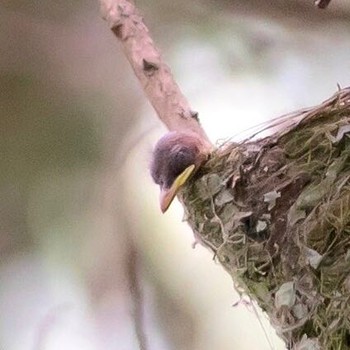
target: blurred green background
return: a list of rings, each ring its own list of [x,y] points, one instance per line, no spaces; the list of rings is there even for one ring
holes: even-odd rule
[[[138,349],[135,333],[134,301],[130,293],[130,268],[136,257],[139,264],[138,274],[144,295],[144,328],[150,350],[183,349],[205,350],[214,349],[283,349],[263,315],[257,316],[257,308],[246,300],[241,301],[229,277],[212,259],[212,254],[202,247],[192,248],[193,235],[182,220],[182,209],[176,202],[166,215],[161,215],[158,205],[158,189],[152,184],[148,169],[152,146],[165,131],[143,94],[116,40],[99,14],[98,1],[56,1],[34,2],[19,0],[5,0],[0,3],[0,142],[1,156],[0,183],[0,350],[41,349],[129,350]],[[243,130],[284,113],[321,102],[335,92],[338,85],[350,85],[350,3],[345,0],[334,0],[326,11],[315,9],[311,0],[275,1],[194,0],[190,1],[153,0],[137,2],[166,61],[172,68],[177,80],[213,142],[232,137],[236,141],[247,135]]]

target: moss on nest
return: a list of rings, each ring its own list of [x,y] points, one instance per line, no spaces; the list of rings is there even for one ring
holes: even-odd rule
[[[186,218],[199,241],[213,250],[215,255],[241,289],[253,298],[269,316],[272,323],[289,348],[339,350],[350,349],[350,98],[350,88],[342,90],[320,105],[280,119],[290,124],[271,136],[257,141],[248,141],[238,144],[225,144],[214,152],[208,161],[184,189],[180,195],[185,207]]]

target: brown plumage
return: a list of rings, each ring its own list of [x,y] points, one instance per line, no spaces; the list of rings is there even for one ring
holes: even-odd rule
[[[151,163],[151,175],[155,183],[159,185],[161,190],[160,199],[160,206],[163,213],[167,210],[180,188],[195,172],[199,167],[208,157],[208,146],[196,134],[188,132],[178,132],[174,131],[166,134],[157,143],[153,152],[153,157]]]

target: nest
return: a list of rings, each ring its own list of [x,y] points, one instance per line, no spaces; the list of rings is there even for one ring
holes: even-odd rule
[[[180,196],[185,208],[186,218],[199,241],[214,251],[215,256],[230,274],[239,288],[256,301],[269,317],[272,324],[290,349],[312,349],[339,350],[350,349],[350,97],[350,87],[339,91],[333,97],[316,107],[303,110],[275,121],[274,125],[286,122],[290,124],[271,136],[257,141],[248,140],[239,144],[227,143],[215,151],[208,161],[182,191]]]

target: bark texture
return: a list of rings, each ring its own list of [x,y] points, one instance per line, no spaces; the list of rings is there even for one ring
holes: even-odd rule
[[[207,145],[209,149],[213,146],[199,123],[198,113],[191,109],[187,100],[180,90],[173,77],[169,67],[165,63],[162,58],[160,52],[155,45],[146,26],[142,17],[131,1],[125,0],[100,0],[101,10],[102,15],[122,45],[125,54],[147,97],[156,111],[159,118],[166,126],[171,131],[189,131],[197,134]]]
[[[281,122],[290,121],[290,125],[270,137],[255,141],[249,141],[238,144],[225,144],[213,153],[209,160],[182,191],[180,196],[185,208],[186,218],[199,242],[212,249],[220,262],[232,277],[241,292],[247,294],[256,301],[267,314],[278,333],[285,341],[289,349],[322,349],[327,350],[350,349],[350,138],[350,88],[340,91],[321,105],[281,118]]]

